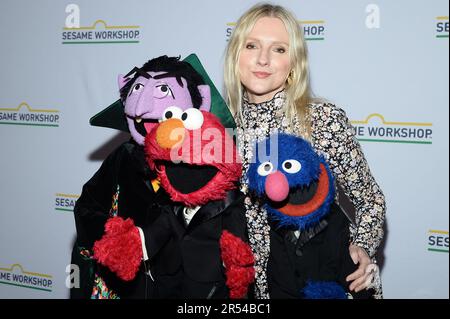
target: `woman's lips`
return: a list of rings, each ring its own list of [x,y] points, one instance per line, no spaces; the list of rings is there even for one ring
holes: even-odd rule
[[[262,78],[260,79],[266,78],[271,75],[270,73],[266,72],[253,72],[253,74],[258,78]]]

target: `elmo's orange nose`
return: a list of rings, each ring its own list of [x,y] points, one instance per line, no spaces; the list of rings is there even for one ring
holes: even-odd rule
[[[156,140],[159,146],[162,148],[170,149],[171,148],[182,144],[184,140],[185,136],[185,130],[182,120],[173,118],[160,123],[160,124],[156,132]]]

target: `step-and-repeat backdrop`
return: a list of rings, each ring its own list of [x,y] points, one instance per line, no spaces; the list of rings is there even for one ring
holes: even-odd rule
[[[0,102],[0,298],[67,298],[71,248],[75,237],[73,208],[82,186],[99,167],[105,156],[129,136],[111,129],[90,127],[89,118],[118,98],[117,75],[126,73],[134,66],[140,66],[150,58],[165,54],[184,57],[191,53],[197,54],[218,88],[222,87],[222,69],[225,47],[238,17],[256,2],[247,0],[212,1],[208,0],[175,1],[117,0],[39,1],[8,0],[0,2],[0,35],[1,43],[0,78],[1,87]],[[449,56],[449,9],[447,0],[424,1],[416,0],[378,1],[288,0],[275,2],[291,9],[302,23],[309,50],[313,88],[316,95],[329,99],[344,109],[353,123],[372,171],[383,190],[387,201],[386,235],[379,254],[385,298],[449,298],[449,292]]]

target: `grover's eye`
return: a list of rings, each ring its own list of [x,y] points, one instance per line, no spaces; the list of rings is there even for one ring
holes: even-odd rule
[[[272,172],[274,168],[272,163],[268,161],[266,162],[264,162],[258,166],[257,171],[258,174],[263,177],[268,175]]]
[[[301,163],[299,161],[292,159],[291,159],[283,162],[282,165],[283,170],[287,172],[287,173],[294,174],[300,171],[301,167]]]
[[[182,113],[181,118],[184,124],[184,127],[189,130],[193,130],[198,129],[202,126],[204,119],[203,115],[200,110],[199,110],[195,108],[189,108]]]
[[[184,112],[178,107],[174,106],[170,106],[163,111],[161,120],[159,121],[164,121],[172,118],[181,119],[181,114]]]
[[[166,84],[162,84],[155,86],[153,94],[154,97],[159,99],[169,96],[173,97],[173,93],[169,86]]]

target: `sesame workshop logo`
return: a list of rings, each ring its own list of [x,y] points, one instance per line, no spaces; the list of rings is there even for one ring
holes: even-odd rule
[[[382,115],[377,113],[369,115],[365,120],[359,121],[351,121],[354,127],[355,133],[359,141],[366,142],[376,142],[399,143],[426,144],[432,144],[432,136],[433,132],[432,127],[432,123],[400,122],[396,122],[386,121]]]
[[[436,38],[448,38],[449,36],[449,17],[447,16],[438,16],[440,17],[436,17]]]
[[[0,268],[0,284],[8,285],[39,290],[51,292],[53,287],[52,276],[47,274],[42,274],[33,272],[25,271],[23,267],[19,264],[14,264],[8,268]]]
[[[435,252],[441,252],[448,253],[449,251],[449,233],[448,231],[436,230],[429,230],[428,233],[428,251]]]
[[[304,20],[299,22],[303,27],[303,33],[306,41],[311,41],[318,40],[320,41],[325,40],[326,25],[324,20]],[[226,24],[226,41],[228,41],[231,35],[236,24],[235,22],[231,22]]]
[[[326,39],[325,38],[326,25],[324,20],[307,20],[303,21],[299,21],[303,26],[303,33],[306,41],[311,41],[317,40],[321,41]]]
[[[15,125],[41,126],[46,127],[58,127],[60,118],[59,112],[58,110],[34,108],[30,107],[30,105],[23,101],[18,107],[14,108],[0,108],[0,124]]]
[[[132,25],[122,26],[112,25],[108,25],[105,21],[100,19],[95,21],[91,26],[80,26],[80,9],[78,5],[74,4],[69,4],[66,8],[66,13],[68,13],[61,36],[62,44],[106,44],[129,43],[127,44],[139,43],[140,33],[140,26]]]
[[[73,211],[76,201],[79,197],[79,195],[69,194],[57,193],[55,194],[54,209],[57,211],[64,211],[73,212]]]

